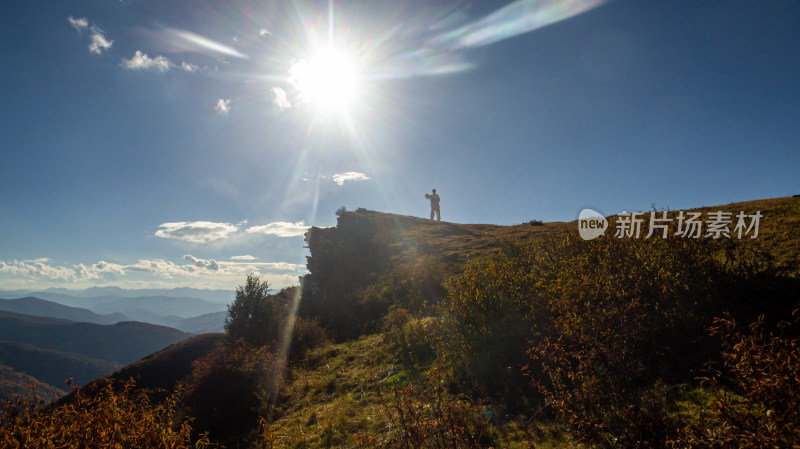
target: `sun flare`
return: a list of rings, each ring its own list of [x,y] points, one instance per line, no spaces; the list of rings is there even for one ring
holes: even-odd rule
[[[327,112],[346,113],[351,109],[357,99],[360,77],[357,63],[353,57],[341,49],[332,46],[328,46],[317,50],[308,60],[300,60],[291,66],[289,82],[297,89],[303,101],[319,109]]]

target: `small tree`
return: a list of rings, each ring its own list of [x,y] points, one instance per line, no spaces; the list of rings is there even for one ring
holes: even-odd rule
[[[285,306],[278,301],[274,296],[268,294],[269,286],[267,281],[261,282],[257,275],[248,275],[245,285],[237,287],[235,300],[229,305],[224,327],[229,336],[234,339],[243,339],[254,346],[263,346],[271,344],[277,340],[285,314]]]

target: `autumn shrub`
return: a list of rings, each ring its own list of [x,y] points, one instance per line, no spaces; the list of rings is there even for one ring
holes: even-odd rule
[[[430,449],[452,449],[489,447],[493,441],[493,434],[488,418],[466,402],[447,393],[442,383],[436,381],[437,376],[433,376],[435,381],[426,386],[410,384],[402,387],[392,387],[391,397],[387,398],[378,390],[380,400],[391,427],[388,436],[356,434],[357,447],[372,447]]]
[[[195,434],[207,432],[210,438],[217,441],[223,441],[246,434],[256,428],[259,416],[268,415],[278,393],[280,378],[279,366],[274,355],[265,347],[256,347],[240,341],[221,344],[207,355],[193,363],[193,370],[188,380],[184,383],[182,395],[183,413],[194,420]]]
[[[543,404],[570,422],[585,441],[610,447],[662,446],[674,431],[669,385],[694,379],[695,373],[719,348],[704,332],[712,317],[726,310],[748,312],[747,304],[780,283],[766,259],[742,250],[743,244],[726,240],[679,238],[601,238],[587,242],[572,234],[565,233],[527,243],[510,242],[504,245],[496,256],[474,261],[450,284],[448,300],[441,307],[444,331],[436,347],[452,378],[471,386],[479,393],[500,398],[512,408]]]
[[[723,347],[721,364],[709,366],[708,374],[704,379],[704,387],[713,392],[715,399],[709,413],[705,413],[698,422],[686,422],[679,437],[674,442],[674,447],[731,449],[736,448],[787,448],[800,446],[800,338],[800,309],[795,309],[792,322],[781,322],[772,330],[761,316],[744,330],[737,326],[736,321],[727,316],[716,319],[711,329],[712,334],[720,339]]]
[[[442,303],[440,314],[443,318],[442,338],[437,340],[437,350],[454,380],[468,384],[483,394],[506,399],[509,403],[523,399],[533,393],[519,369],[528,362],[526,352],[537,333],[545,331],[548,318],[547,302],[539,300],[538,296],[544,288],[547,263],[544,259],[552,250],[538,246],[531,248],[515,243],[507,243],[496,257],[481,259],[469,264],[462,275],[450,283],[448,300]]]
[[[786,281],[756,254],[748,253],[740,242],[674,238],[670,239],[601,239],[590,242],[574,241],[576,250],[548,282],[553,328],[532,349],[533,365],[544,372],[531,377],[549,405],[570,422],[586,441],[606,447],[663,447],[676,433],[670,385],[680,381],[691,381],[704,362],[718,353],[719,346],[704,332],[714,316],[728,310],[746,316],[751,310],[749,304],[772,300],[772,308],[785,307],[787,296],[771,295],[765,300],[762,295],[766,292],[778,293]]]
[[[208,440],[202,437],[192,442],[190,421],[177,419],[175,397],[169,397],[164,403],[152,404],[145,394],[137,390],[132,380],[121,386],[109,384],[95,394],[88,396],[77,390],[71,401],[64,404],[37,411],[36,396],[31,395],[4,406],[0,420],[0,448],[95,448],[99,449],[136,448],[197,448],[210,447]]]

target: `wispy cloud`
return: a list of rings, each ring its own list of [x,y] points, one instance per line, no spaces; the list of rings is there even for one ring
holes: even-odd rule
[[[236,255],[238,256],[233,256],[229,258],[232,260],[244,260],[248,261],[257,260],[257,258],[251,255]]]
[[[340,173],[332,175],[332,180],[341,186],[347,181],[362,181],[371,179],[363,173],[351,171],[351,172]]]
[[[206,37],[189,31],[169,28],[160,28],[153,30],[142,30],[143,34],[147,36],[153,41],[159,43],[159,47],[164,51],[174,53],[196,53],[210,55],[222,55],[245,59],[247,55],[243,54],[231,47]]]
[[[128,59],[123,59],[121,65],[127,69],[136,70],[140,70],[155,69],[164,72],[168,71],[173,65],[165,56],[158,56],[154,58],[149,57],[147,54],[139,50],[137,50],[132,58]]]
[[[69,15],[68,20],[71,26],[79,32],[79,33],[88,28],[89,23],[87,18],[74,18]]]
[[[180,68],[185,71],[188,72],[196,72],[199,68],[197,65],[185,62],[181,62]]]
[[[576,0],[572,1],[558,0],[518,0],[504,6],[490,14],[474,22],[449,31],[438,36],[428,42],[428,47],[443,46],[450,49],[458,49],[484,46],[547,26],[583,13],[603,4],[608,0]]]
[[[101,54],[111,48],[113,44],[114,40],[108,40],[105,36],[104,31],[94,25],[91,28],[90,43],[88,47],[91,52],[97,54]]]
[[[231,100],[229,99],[225,99],[219,98],[214,108],[216,112],[220,115],[226,115],[230,112],[230,108]]]
[[[272,36],[272,32],[265,28],[261,28],[259,32],[259,36]]]
[[[287,94],[282,88],[278,87],[272,87],[271,90],[273,94],[273,102],[278,108],[282,110],[286,109],[291,108],[292,105],[288,99]]]
[[[217,240],[226,238],[237,231],[238,227],[229,223],[219,223],[204,221],[197,221],[193,222],[185,222],[163,223],[157,227],[161,228],[154,233],[158,237],[181,240],[192,243],[209,243]]]
[[[294,223],[286,222],[274,222],[264,225],[251,227],[246,230],[247,233],[259,233],[281,237],[294,237],[303,236],[310,227],[305,225],[303,221],[299,221]]]

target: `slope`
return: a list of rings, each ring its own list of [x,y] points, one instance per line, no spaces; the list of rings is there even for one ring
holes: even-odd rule
[[[37,397],[47,402],[53,401],[67,393],[65,391],[43,382],[30,375],[19,372],[9,367],[0,365],[0,406],[7,401],[14,401],[25,396],[30,394],[33,387]]]
[[[110,382],[118,384],[134,379],[138,387],[147,392],[153,399],[162,400],[176,388],[177,384],[191,374],[192,363],[205,355],[217,345],[226,339],[225,334],[215,333],[209,333],[192,337],[171,345],[147,356],[85,386],[82,390],[88,394],[97,391]],[[61,401],[67,401],[71,398],[67,397]]]
[[[76,385],[83,385],[116,370],[121,366],[119,363],[106,360],[95,359],[79,354],[40,348],[29,344],[0,341],[0,364],[10,367],[19,372],[23,372],[52,385],[63,385],[67,379],[71,378]]]

